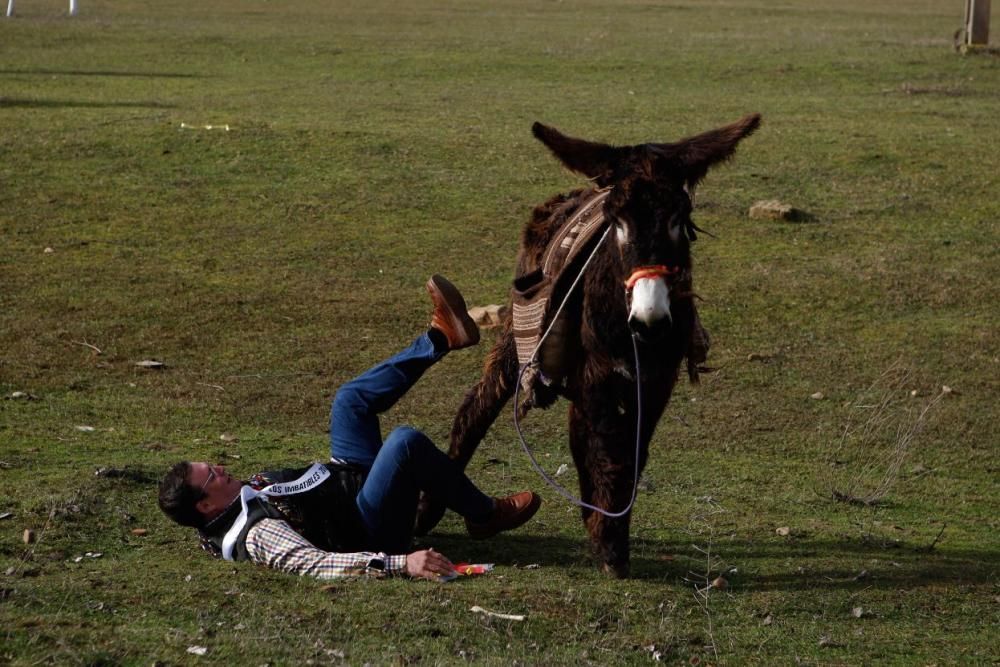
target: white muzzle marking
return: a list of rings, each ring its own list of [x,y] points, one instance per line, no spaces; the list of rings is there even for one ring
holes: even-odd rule
[[[651,326],[665,317],[671,319],[669,294],[669,290],[664,279],[658,278],[642,278],[635,282],[632,292],[632,300],[629,318],[637,320],[648,326]]]

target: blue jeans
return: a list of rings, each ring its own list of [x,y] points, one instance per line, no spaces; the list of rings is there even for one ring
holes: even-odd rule
[[[333,400],[330,426],[331,456],[366,468],[369,472],[356,501],[372,542],[371,548],[391,553],[402,553],[410,546],[419,492],[430,489],[453,511],[476,522],[484,522],[492,511],[493,501],[479,490],[447,455],[440,451],[426,435],[410,427],[397,427],[383,443],[378,416],[396,403],[427,369],[446,353],[447,349],[437,349],[426,332],[404,350],[341,386]]]

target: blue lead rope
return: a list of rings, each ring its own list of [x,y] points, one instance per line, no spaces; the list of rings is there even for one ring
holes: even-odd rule
[[[610,224],[582,267],[552,319],[551,323],[533,350],[528,363],[522,365],[518,376],[514,394],[514,424],[522,447],[534,469],[557,493],[575,505],[595,511],[609,518],[618,518],[627,514],[632,508],[636,500],[639,478],[639,461],[641,445],[642,402],[640,369],[638,347],[635,334],[631,336],[635,362],[635,372],[637,407],[636,443],[633,489],[630,500],[625,508],[618,512],[611,512],[586,502],[575,496],[543,470],[532,453],[523,435],[518,415],[519,395],[524,375],[535,361],[539,349],[550,332],[573,291],[576,287],[588,266],[605,240],[611,229]]]

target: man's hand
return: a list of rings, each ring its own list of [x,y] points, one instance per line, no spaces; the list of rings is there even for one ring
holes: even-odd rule
[[[436,581],[439,577],[449,575],[454,571],[454,567],[450,560],[443,555],[431,548],[425,550],[417,551],[407,555],[405,570],[410,577],[431,579]]]

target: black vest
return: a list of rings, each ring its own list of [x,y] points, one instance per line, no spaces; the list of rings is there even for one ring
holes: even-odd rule
[[[265,518],[275,518],[283,520],[315,546],[323,550],[337,552],[353,552],[367,550],[369,541],[367,532],[355,501],[357,495],[366,478],[367,470],[349,464],[329,463],[324,466],[332,473],[324,482],[307,491],[291,495],[269,497],[259,496],[249,501],[247,520],[236,541],[233,556],[235,560],[249,560],[245,544],[247,533],[259,521]],[[221,558],[223,539],[243,508],[238,496],[225,511],[199,531],[202,547]],[[271,484],[293,481],[303,475],[309,467],[260,472],[250,478],[249,484],[257,490]]]

